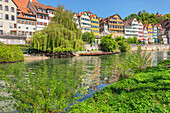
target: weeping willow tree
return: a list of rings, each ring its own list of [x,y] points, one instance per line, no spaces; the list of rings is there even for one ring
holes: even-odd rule
[[[75,22],[73,22],[73,14],[71,11],[64,9],[64,7],[60,5],[59,5],[56,11],[55,10],[55,15],[51,20],[50,24],[41,31],[37,31],[32,38],[32,45],[34,49],[45,51],[54,52],[66,52],[76,50],[74,51],[79,51],[84,49],[84,43],[82,39],[81,38],[81,30],[77,28],[77,26]]]

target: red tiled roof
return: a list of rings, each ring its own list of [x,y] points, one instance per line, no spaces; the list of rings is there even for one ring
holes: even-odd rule
[[[132,18],[124,21],[124,26],[131,26],[132,21],[136,18]]]
[[[18,8],[16,9],[20,10],[20,16],[16,16],[22,18],[32,19],[35,20],[32,18],[23,17],[25,16],[22,14],[26,14],[36,16],[34,15],[33,15],[30,9],[28,8],[27,7],[28,4],[30,0],[13,0],[13,1],[17,6]],[[34,0],[31,1],[38,3],[38,1]]]
[[[31,4],[37,7],[37,8],[48,9],[56,10],[58,8],[50,6],[38,3],[39,2],[32,2]]]
[[[98,17],[96,16],[98,15],[94,14],[89,17],[92,18],[95,16]]]

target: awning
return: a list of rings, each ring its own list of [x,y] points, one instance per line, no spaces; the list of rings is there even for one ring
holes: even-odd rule
[[[140,38],[142,39],[137,39],[140,40],[147,40],[144,38]]]
[[[17,30],[10,30],[13,31],[19,31]]]

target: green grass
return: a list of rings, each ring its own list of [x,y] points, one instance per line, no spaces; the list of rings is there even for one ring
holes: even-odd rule
[[[96,92],[93,97],[73,106],[69,109],[69,112],[74,113],[83,113],[81,112],[90,113],[144,113],[149,112],[149,113],[153,112],[158,113],[169,113],[170,111],[170,66],[169,68],[170,63],[170,59],[167,60],[162,62],[158,64],[158,66],[148,68],[137,74],[127,79],[122,80],[109,86],[104,88],[104,89],[99,92]]]

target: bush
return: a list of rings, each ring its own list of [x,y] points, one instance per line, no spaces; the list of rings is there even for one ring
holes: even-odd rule
[[[129,43],[123,40],[120,40],[119,43],[119,48],[121,52],[126,52],[130,50],[130,46]]]
[[[16,46],[10,45],[6,46],[8,45],[0,45],[0,63],[4,63],[15,62],[23,61],[24,60],[24,56],[21,50],[19,50],[21,49]]]
[[[118,48],[118,46],[117,42],[113,39],[111,35],[108,35],[101,38],[101,46],[103,50],[108,51],[113,51]]]

